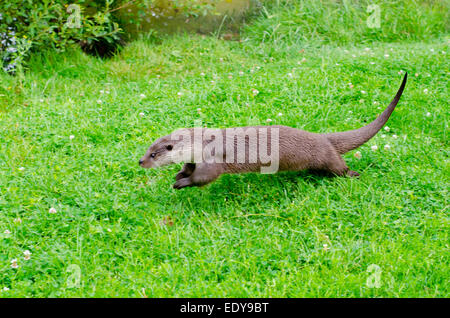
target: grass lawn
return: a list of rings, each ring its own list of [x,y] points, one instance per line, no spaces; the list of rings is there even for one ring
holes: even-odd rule
[[[271,5],[242,29],[242,42],[221,40],[213,36],[179,35],[132,41],[119,55],[107,61],[91,57],[76,50],[63,53],[50,52],[32,55],[27,71],[14,77],[0,73],[0,290],[0,297],[411,297],[449,297],[449,172],[448,119],[449,38],[445,30],[427,28],[442,12],[429,10],[396,40],[395,30],[363,33],[365,26],[356,23],[336,24],[337,35],[330,33],[334,22],[319,18],[293,23],[299,9],[314,15],[314,2],[305,1],[303,5]],[[389,131],[383,130],[360,149],[361,159],[354,157],[356,150],[343,156],[351,169],[361,173],[360,179],[322,177],[305,172],[297,173],[226,175],[204,188],[171,189],[179,165],[148,171],[138,167],[138,160],[155,139],[181,127],[192,127],[199,120],[208,127],[231,127],[261,124],[280,124],[315,132],[333,132],[359,128],[375,118],[394,96],[406,70],[410,76],[403,97],[387,124]],[[293,25],[329,25],[329,30],[295,29]],[[29,260],[23,259],[25,250],[32,252]],[[392,19],[381,23],[390,29]],[[390,15],[389,19],[409,17]],[[10,266],[16,258],[17,268]]]

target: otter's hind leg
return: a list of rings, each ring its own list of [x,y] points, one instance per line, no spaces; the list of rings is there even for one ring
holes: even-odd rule
[[[346,164],[344,160],[339,154],[335,153],[330,156],[330,157],[328,161],[325,165],[324,170],[328,171],[338,176],[342,176],[357,177],[359,176],[359,173],[355,171],[350,170]]]

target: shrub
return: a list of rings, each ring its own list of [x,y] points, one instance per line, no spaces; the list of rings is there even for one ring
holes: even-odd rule
[[[84,43],[87,49],[97,42],[102,41],[113,43],[119,39],[120,28],[111,15],[110,10],[111,0],[99,1],[80,0],[75,4],[71,4],[69,0],[48,0],[44,1],[22,0],[9,0],[0,2],[0,56],[3,70],[7,72],[13,72],[20,68],[25,58],[30,52],[50,48],[62,51],[75,44]]]
[[[77,0],[75,5],[73,0],[9,0],[0,2],[0,64],[6,72],[13,73],[20,69],[30,52],[49,48],[62,51],[74,45],[80,45],[85,52],[101,56],[110,56],[124,43],[119,25],[120,19],[124,19],[138,26],[143,18],[157,9],[161,16],[167,11],[193,17],[206,14],[214,10],[217,0],[202,1],[198,0]],[[122,15],[117,15],[120,9]]]

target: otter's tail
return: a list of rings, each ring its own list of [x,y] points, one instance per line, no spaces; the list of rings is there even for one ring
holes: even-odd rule
[[[325,135],[339,153],[343,154],[360,146],[365,143],[375,135],[385,124],[388,120],[391,114],[395,108],[403,92],[407,79],[407,72],[404,77],[401,85],[397,93],[394,98],[389,105],[384,111],[381,115],[368,125],[358,129],[349,131],[326,134]]]

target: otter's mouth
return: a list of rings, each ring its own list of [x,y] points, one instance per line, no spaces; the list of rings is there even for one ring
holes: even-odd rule
[[[152,167],[152,164],[148,162],[144,161],[146,160],[141,159],[140,161],[139,159],[139,166],[143,168],[147,169]]]

